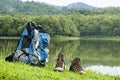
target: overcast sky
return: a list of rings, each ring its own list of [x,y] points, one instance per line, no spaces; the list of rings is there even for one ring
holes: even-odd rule
[[[99,7],[120,7],[120,0],[21,0],[24,1],[36,1],[43,2],[54,5],[61,6],[65,6],[71,3],[78,2],[82,2],[92,6]]]

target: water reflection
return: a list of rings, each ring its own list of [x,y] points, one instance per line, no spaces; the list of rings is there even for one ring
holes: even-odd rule
[[[15,50],[17,46],[18,40],[13,39],[13,40],[0,39],[0,59],[4,59],[5,57],[9,55]]]
[[[69,67],[70,63],[70,62],[73,58],[77,56],[81,58],[82,66],[87,68],[88,69],[95,71],[97,71],[103,74],[116,75],[120,75],[120,61],[119,63],[120,59],[120,42],[110,41],[94,41],[82,40],[79,40],[75,41],[61,41],[63,42],[55,41],[51,42],[50,47],[49,45],[50,51],[50,55],[52,56],[50,60],[52,61],[50,62],[54,62],[56,58],[58,53],[61,52],[63,52],[65,57],[65,61],[68,67]],[[102,66],[94,66],[95,65],[104,65]],[[114,67],[114,66],[118,66],[119,67]],[[92,65],[93,65],[93,66],[89,66]]]
[[[52,59],[51,60],[55,59],[57,55],[59,52],[63,52],[65,57],[66,62],[69,63],[71,59],[72,61],[72,59],[77,56],[81,58],[82,63],[84,66],[95,65],[101,65],[114,66],[118,66],[120,65],[119,60],[120,62],[120,45],[119,47],[120,43],[120,42],[103,41],[92,41],[79,40],[75,41],[52,41],[50,45],[49,44],[50,54]]]
[[[93,66],[89,66],[85,68],[96,72],[101,73],[104,75],[108,74],[109,75],[115,76],[116,75],[120,75],[120,67],[114,66],[113,67],[100,65],[91,65]]]

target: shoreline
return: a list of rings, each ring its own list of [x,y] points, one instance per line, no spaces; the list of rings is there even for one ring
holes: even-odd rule
[[[120,41],[120,37],[119,36],[115,37],[117,36],[113,37],[114,36],[108,37],[104,37],[106,36],[101,37],[97,36],[96,37],[92,36],[94,37],[88,36],[80,37],[76,37],[62,36],[54,36],[56,37],[51,37],[51,39],[56,39],[64,41],[65,40],[98,40],[111,41]],[[17,37],[9,36],[0,36],[0,39],[19,39],[21,37],[19,37],[15,36]]]

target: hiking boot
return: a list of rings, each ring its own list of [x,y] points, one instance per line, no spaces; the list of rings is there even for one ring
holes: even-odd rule
[[[84,74],[86,72],[82,69],[81,65],[80,60],[81,59],[77,57],[75,58],[71,61],[71,65],[70,66],[69,71],[78,72],[80,74]]]
[[[58,54],[58,56],[55,68],[54,67],[54,71],[57,71],[62,72],[64,69],[65,68],[64,57],[62,53]]]

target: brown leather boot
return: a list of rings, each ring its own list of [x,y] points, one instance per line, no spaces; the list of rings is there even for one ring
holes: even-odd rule
[[[75,58],[71,61],[71,65],[70,66],[69,71],[77,72],[81,74],[84,74],[86,72],[82,69],[81,65],[80,60],[81,59],[77,57]]]
[[[58,56],[55,68],[54,67],[54,71],[57,71],[62,72],[64,69],[65,68],[64,57],[62,53],[59,53]]]

